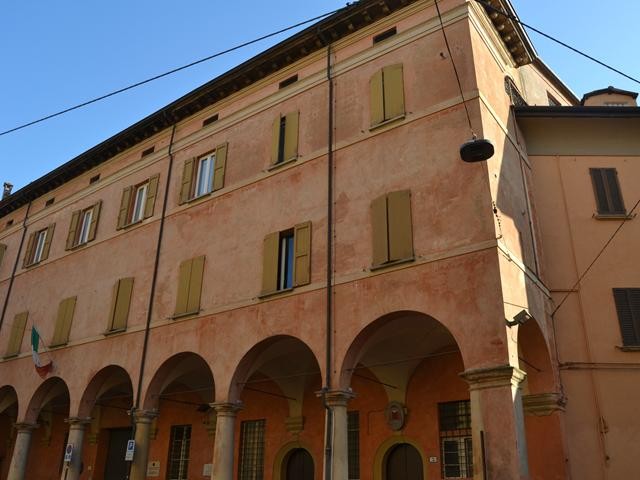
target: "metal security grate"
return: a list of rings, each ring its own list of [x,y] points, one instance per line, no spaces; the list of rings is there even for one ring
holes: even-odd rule
[[[188,469],[190,445],[191,433],[191,425],[175,425],[171,427],[167,475],[167,480],[188,480]]]
[[[360,480],[360,461],[359,438],[359,411],[350,411],[347,419],[348,423],[348,480]]]
[[[242,421],[241,426],[240,451],[239,468],[239,480],[262,480],[264,472],[264,448],[265,426],[266,422],[263,418],[262,420]]]
[[[446,479],[455,478],[473,478],[471,427],[470,402],[467,400],[443,403],[438,404],[439,421],[440,431],[442,477]]]

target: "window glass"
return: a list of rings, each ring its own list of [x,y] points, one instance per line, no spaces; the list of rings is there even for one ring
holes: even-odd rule
[[[292,288],[293,286],[293,277],[294,237],[293,232],[289,232],[281,234],[280,244],[279,261],[280,259],[278,277],[278,289],[282,290]]]
[[[47,230],[43,230],[38,233],[36,241],[36,247],[34,252],[33,263],[39,262],[41,260],[44,248],[46,238]]]
[[[286,122],[286,116],[282,116],[280,119],[279,135],[278,142],[278,152],[277,163],[281,163],[284,161],[285,149]]]
[[[348,476],[349,480],[360,480],[360,475],[359,463],[360,459],[359,438],[359,411],[350,411],[347,418],[348,426],[347,438],[348,448]]]
[[[241,426],[239,472],[239,480],[262,480],[264,473],[264,452],[265,420],[254,420],[252,421],[242,421]]]
[[[132,214],[131,223],[136,222],[142,219],[144,212],[144,206],[145,200],[148,184],[146,183],[136,188],[133,210]]]
[[[473,474],[472,459],[471,428],[470,401],[466,400],[438,404],[438,411],[441,447],[442,471],[443,478],[472,478]]]
[[[167,480],[188,480],[188,468],[191,433],[191,425],[174,425],[171,428],[167,474]]]
[[[195,196],[197,197],[211,192],[213,187],[213,178],[215,155],[210,155],[199,160]]]
[[[77,244],[79,245],[87,242],[89,234],[91,222],[93,217],[93,208],[83,211],[81,226]]]

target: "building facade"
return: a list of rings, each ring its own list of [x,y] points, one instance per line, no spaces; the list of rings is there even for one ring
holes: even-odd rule
[[[433,1],[364,0],[346,8],[219,77],[1,201],[0,298],[4,298],[0,336],[0,478],[19,479],[305,479],[570,478],[573,464],[570,434],[579,431],[567,413],[553,317],[556,266],[544,252],[548,228],[535,195],[537,166],[517,120],[513,105],[576,105],[578,100],[537,57],[521,26],[474,1],[448,0],[439,3],[450,52]],[[476,134],[492,140],[496,154],[487,162],[466,165],[459,157],[459,146]],[[507,1],[492,4],[513,13]]]

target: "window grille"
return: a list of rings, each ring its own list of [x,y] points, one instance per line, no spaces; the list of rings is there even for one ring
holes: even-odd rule
[[[265,426],[266,422],[263,418],[262,420],[242,421],[241,426],[240,451],[239,468],[239,480],[262,480],[264,472],[264,448]]]
[[[512,105],[518,107],[527,106],[526,102],[523,98],[518,89],[513,81],[510,77],[505,77],[504,84],[505,90],[510,99]]]
[[[473,478],[471,426],[470,401],[465,400],[438,404],[441,452],[442,477],[446,479],[453,478]]]
[[[191,430],[191,425],[178,425],[171,427],[168,464],[167,475],[167,480],[188,480],[188,470]]]
[[[348,480],[360,480],[360,467],[359,463],[360,461],[359,438],[359,411],[350,411],[347,418],[348,426]]]

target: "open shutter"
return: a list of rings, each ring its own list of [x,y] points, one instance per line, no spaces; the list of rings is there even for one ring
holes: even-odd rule
[[[213,190],[215,191],[220,189],[224,187],[224,183],[226,166],[226,162],[228,146],[228,142],[220,145],[216,148],[215,157],[215,162],[213,184]]]
[[[31,264],[31,260],[33,257],[33,250],[35,247],[35,239],[38,232],[32,232],[28,240],[23,261],[23,268],[25,268]]]
[[[383,74],[381,69],[374,74],[370,80],[370,99],[371,121],[371,126],[376,125],[384,121],[384,108],[383,85]]]
[[[75,241],[77,237],[77,233],[79,224],[80,217],[82,213],[81,209],[73,212],[70,225],[66,242],[66,250],[72,249],[75,245]]]
[[[92,215],[87,241],[89,242],[94,240],[96,236],[97,228],[99,220],[101,209],[102,201],[98,201],[93,207]]]
[[[413,258],[412,225],[411,217],[410,190],[406,190],[389,193],[387,197],[387,218],[389,233],[389,260],[392,261]]]
[[[200,310],[201,293],[203,280],[204,266],[205,256],[201,256],[193,259],[192,260],[189,282],[187,305],[187,313],[198,313]]]
[[[198,158],[196,157],[185,161],[183,168],[181,186],[179,204],[183,204],[189,201],[191,197],[192,188],[193,184],[194,172],[194,167]]]
[[[109,320],[108,331],[116,331],[126,329],[131,300],[134,279],[130,277],[128,278],[124,278],[117,281],[114,287],[112,302]]]
[[[271,158],[271,164],[275,165],[278,161],[279,154],[280,134],[280,126],[281,118],[279,115],[274,121],[272,127],[272,135]]]
[[[311,242],[311,232],[312,226],[310,221],[296,225],[294,228],[294,286],[298,286],[305,285],[310,283]]]
[[[383,75],[384,97],[384,116],[385,120],[395,118],[405,114],[404,99],[403,72],[403,67],[401,63],[383,68]]]
[[[382,195],[372,201],[371,207],[372,221],[373,258],[372,262],[374,266],[383,264],[389,261],[387,211],[387,195]]]
[[[6,252],[7,246],[6,244],[0,244],[0,266],[2,263],[3,259]]]
[[[284,158],[284,161],[292,160],[298,157],[298,143],[299,121],[299,113],[298,111],[286,115],[285,128]]]
[[[279,248],[279,232],[269,233],[264,239],[263,246],[263,264],[262,287],[262,294],[274,293],[277,289],[278,264]]]
[[[11,329],[10,339],[6,353],[4,358],[14,356],[20,353],[20,350],[23,339],[26,323],[28,316],[28,312],[22,312],[15,315]]]
[[[48,226],[42,254],[40,261],[46,260],[48,258],[53,237],[55,226],[55,224],[52,224]]]
[[[51,346],[59,346],[68,343],[69,336],[77,297],[70,297],[60,302],[53,338]]]
[[[180,264],[178,285],[175,315],[181,315],[187,313],[187,309],[189,296],[189,284],[191,275],[192,263],[192,259],[184,261]]]
[[[158,189],[159,181],[159,174],[150,178],[147,189],[147,194],[145,203],[144,214],[144,218],[148,218],[153,216],[154,207]]]
[[[131,200],[131,196],[133,191],[133,187],[131,186],[124,189],[122,194],[121,201],[118,218],[117,229],[122,229],[130,222],[128,217]]]
[[[626,213],[619,185],[617,170],[614,168],[602,169],[605,177],[605,184],[609,194],[608,196],[610,200],[610,207],[611,213],[620,214]]]

